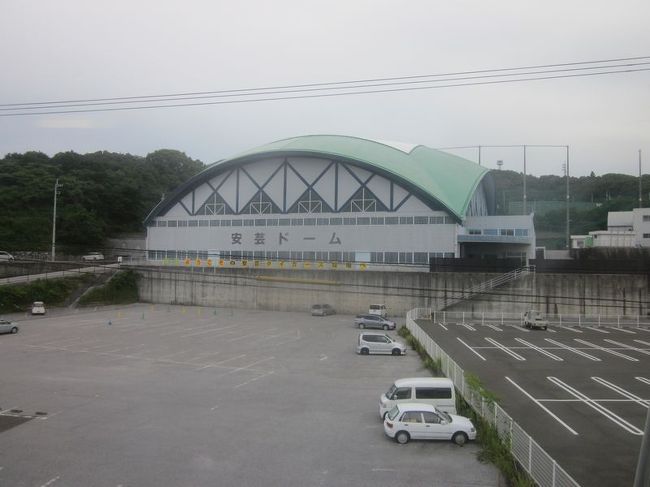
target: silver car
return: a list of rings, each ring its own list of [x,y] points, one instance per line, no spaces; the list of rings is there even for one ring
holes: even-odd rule
[[[18,332],[19,329],[16,323],[4,319],[0,319],[0,333],[10,333],[14,334]]]
[[[407,347],[402,342],[395,340],[388,335],[380,332],[361,332],[358,338],[357,353],[362,355],[375,354],[381,354],[402,355],[406,354]]]
[[[365,314],[363,315],[358,315],[354,321],[356,325],[360,328],[375,328],[387,330],[394,330],[396,327],[396,323],[380,316],[374,315]]]

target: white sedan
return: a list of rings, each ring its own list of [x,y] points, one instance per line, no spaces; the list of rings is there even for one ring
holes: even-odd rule
[[[403,403],[397,405],[389,411],[384,420],[384,430],[386,435],[402,445],[413,439],[450,440],[459,445],[463,445],[469,440],[476,440],[476,429],[470,420],[466,417],[450,414],[437,409],[432,405],[417,403]]]

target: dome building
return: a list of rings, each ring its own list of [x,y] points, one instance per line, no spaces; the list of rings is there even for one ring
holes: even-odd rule
[[[459,257],[482,256],[534,258],[535,238],[532,215],[514,216],[496,216],[494,186],[489,170],[468,160],[424,146],[378,141],[346,136],[314,135],[280,140],[214,163],[179,187],[156,206],[146,218],[148,259],[169,261],[177,259],[211,265],[244,261],[391,264],[427,266],[431,257]]]

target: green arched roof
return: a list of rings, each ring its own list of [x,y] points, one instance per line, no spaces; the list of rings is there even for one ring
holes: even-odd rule
[[[383,174],[415,190],[423,196],[440,204],[460,221],[464,219],[472,197],[485,175],[490,171],[486,168],[460,157],[421,145],[412,146],[402,149],[401,145],[348,136],[332,135],[307,135],[280,140],[250,150],[212,164],[178,188],[152,210],[145,220],[145,224],[158,215],[166,211],[187,191],[221,171],[233,166],[270,156],[303,156],[326,157],[347,161]]]
[[[364,163],[396,176],[438,201],[461,221],[465,216],[471,199],[481,180],[489,170],[473,162],[457,156],[421,145],[417,145],[408,153],[386,143],[355,137],[335,135],[308,135],[280,140],[237,155],[234,159],[248,158],[256,155],[279,153],[312,153],[316,155],[326,155]]]

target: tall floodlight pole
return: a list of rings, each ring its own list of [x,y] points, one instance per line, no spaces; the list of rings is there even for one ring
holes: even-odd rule
[[[59,190],[63,185],[58,183],[58,177],[55,182],[54,191],[53,217],[52,243],[51,252],[51,260],[54,261],[55,259],[55,253],[56,231],[56,219],[57,201],[57,197]]]
[[[481,147],[479,144],[478,149],[478,164],[481,165]]]
[[[527,205],[526,182],[526,145],[524,145],[523,148],[523,214],[526,215],[527,213]]]
[[[566,149],[566,246],[567,250],[570,249],[570,198],[569,177],[570,173],[569,168],[569,147],[567,144]]]
[[[641,149],[639,149],[639,208],[643,208],[643,197],[641,191]]]

